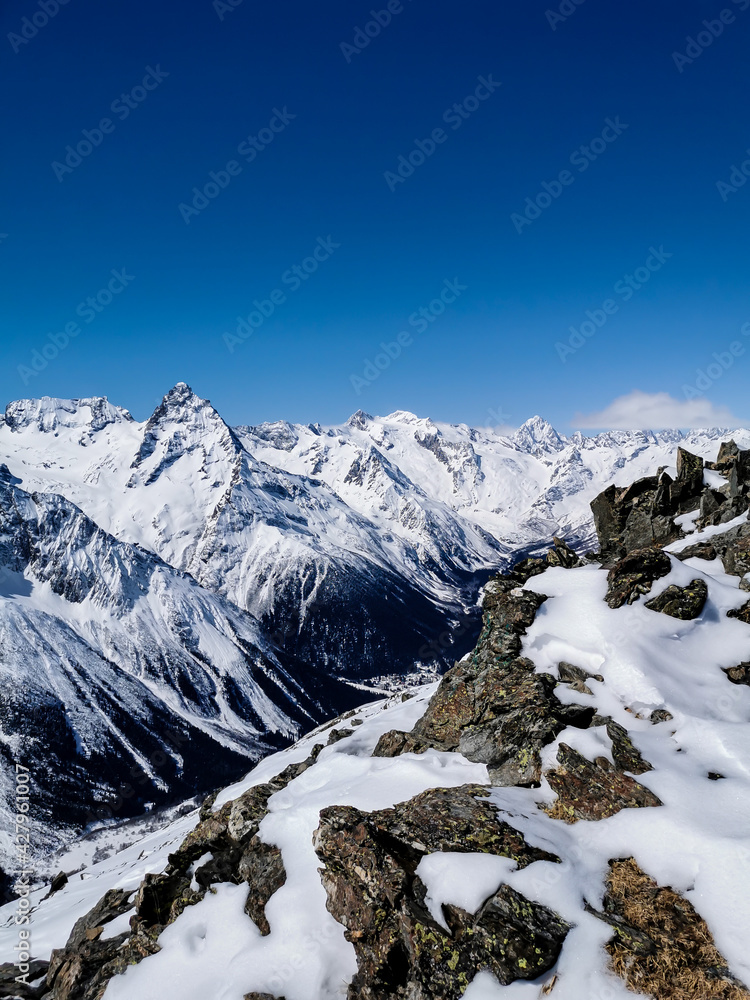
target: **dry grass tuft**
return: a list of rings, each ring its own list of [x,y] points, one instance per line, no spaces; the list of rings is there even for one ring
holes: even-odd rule
[[[639,868],[634,859],[612,861],[608,885],[607,908],[631,926],[647,935],[656,946],[653,954],[636,953],[618,933],[607,947],[615,972],[623,978],[631,991],[652,996],[656,1000],[750,1000],[750,992],[738,980],[733,979],[722,956],[717,949],[707,925],[687,900],[669,888],[661,888]]]

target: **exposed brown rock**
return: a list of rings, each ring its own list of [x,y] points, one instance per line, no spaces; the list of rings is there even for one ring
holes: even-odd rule
[[[374,753],[380,757],[409,752],[420,753],[429,748],[449,751],[458,750],[470,760],[486,763],[493,783],[504,785],[535,785],[541,778],[541,749],[553,740],[568,725],[586,728],[594,715],[594,708],[562,704],[553,693],[557,682],[551,675],[536,673],[533,662],[519,656],[523,636],[546,597],[516,586],[517,578],[505,576],[493,579],[486,588],[482,634],[473,653],[445,674],[425,713],[410,734],[392,731],[381,737]]]
[[[750,685],[750,662],[744,662],[734,667],[725,669],[725,673],[730,681],[735,684]]]
[[[661,802],[651,791],[614,766],[605,757],[600,757],[594,762],[589,761],[578,752],[562,742],[557,753],[558,768],[544,774],[558,798],[548,810],[553,817],[572,824],[578,820],[600,820],[615,814],[625,808],[661,806]]]
[[[279,848],[263,843],[256,835],[248,846],[239,863],[238,874],[251,887],[245,906],[245,911],[256,924],[263,936],[270,934],[270,926],[265,914],[265,908],[272,895],[286,882],[286,872]]]
[[[710,561],[716,559],[718,554],[716,549],[711,542],[700,542],[687,547],[678,552],[672,553],[676,558],[682,561],[692,558],[697,558]]]

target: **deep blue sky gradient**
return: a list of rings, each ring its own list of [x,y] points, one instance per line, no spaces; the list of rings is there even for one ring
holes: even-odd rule
[[[586,0],[553,31],[544,0],[409,1],[370,45],[348,63],[339,47],[370,19],[371,2],[242,2],[221,20],[210,0],[158,5],[144,0],[71,0],[16,53],[7,37],[39,8],[35,0],[9,0],[0,10],[0,83],[5,99],[0,261],[2,321],[0,397],[106,395],[144,419],[171,384],[185,379],[236,424],[276,419],[339,422],[359,407],[380,414],[399,409],[470,424],[518,423],[538,411],[565,431],[575,411],[596,410],[633,389],[674,395],[734,339],[750,316],[747,274],[750,183],[722,201],[715,184],[750,155],[750,108],[746,99],[750,12],[734,2]],[[230,354],[221,336],[282,282],[280,277],[329,235],[342,246],[246,341]],[[616,281],[645,263],[652,245],[674,256],[564,365],[554,347],[612,294]],[[616,117],[629,126],[583,174],[519,236],[510,218],[570,164],[570,155]],[[40,373],[24,380],[18,370],[76,315],[76,307],[123,267],[135,280]],[[373,381],[358,394],[350,382],[440,291],[446,278],[467,285],[463,295]],[[671,55],[726,6],[737,20],[680,74]],[[243,171],[188,225],[178,207],[232,158]],[[449,138],[393,192],[383,175],[440,125]],[[51,165],[106,116],[116,128],[61,182]],[[709,390],[709,396],[744,414],[750,350]],[[489,74],[503,85],[456,130],[444,125],[442,114]],[[251,164],[237,155],[239,142],[268,124],[276,107],[297,116]],[[111,111],[112,102],[141,82],[148,66],[170,74],[124,121]]]

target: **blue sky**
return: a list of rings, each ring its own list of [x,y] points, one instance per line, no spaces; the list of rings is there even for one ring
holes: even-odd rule
[[[745,99],[750,0],[615,3],[605,0],[444,2],[324,3],[186,0],[178,7],[135,1],[43,0],[11,0],[0,11],[0,82],[7,101],[0,254],[2,321],[0,397],[107,395],[143,419],[175,381],[186,380],[234,423],[273,420],[340,422],[359,407],[377,414],[403,408],[438,419],[482,425],[519,422],[539,412],[561,428],[634,422],[646,411],[661,423],[750,418],[746,389],[750,365],[747,241],[750,188],[740,166],[750,159],[750,110]]]

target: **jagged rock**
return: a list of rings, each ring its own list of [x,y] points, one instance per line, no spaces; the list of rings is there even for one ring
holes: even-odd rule
[[[701,496],[700,505],[700,522],[705,524],[710,523],[709,519],[727,502],[728,497],[716,490],[712,489],[705,489]]]
[[[673,480],[663,469],[658,476],[646,477],[623,489],[612,486],[597,496],[591,505],[603,560],[610,564],[633,550],[647,548],[655,545],[662,546],[683,536],[683,532],[674,521],[675,516],[699,509],[704,488],[703,483],[703,460],[680,447],[677,458],[677,478]]]
[[[750,686],[750,662],[744,662],[734,667],[724,669],[724,671],[731,682],[735,684],[746,685]]]
[[[670,479],[665,473],[660,477],[645,477],[623,490],[613,485],[595,498],[591,505],[603,561],[607,564],[611,564],[631,551],[655,545],[662,545],[681,537],[682,533],[667,511],[670,506]]]
[[[548,567],[559,566],[565,568],[573,568],[583,565],[584,562],[567,543],[563,538],[553,536],[553,545],[543,557],[528,557],[515,564],[511,570],[501,576],[494,578],[491,582],[493,586],[508,590],[518,587],[522,587],[529,579],[544,572]]]
[[[726,572],[732,575],[745,576],[750,570],[750,532],[740,534],[726,546],[723,552],[722,561]]]
[[[720,446],[715,467],[731,466],[739,454],[739,449],[736,443],[732,439],[726,442],[722,442]]]
[[[178,873],[171,874],[147,874],[136,893],[135,902],[136,917],[141,924],[149,927],[169,925],[188,906],[202,898],[203,893],[192,890],[190,879]]]
[[[566,568],[575,568],[583,564],[582,561],[571,547],[566,543],[564,539],[554,536],[553,539],[553,547],[547,552],[546,560],[548,567],[559,566]]]
[[[669,556],[659,548],[647,548],[636,550],[623,557],[608,572],[608,589],[605,599],[606,603],[613,609],[619,608],[626,603],[631,604],[643,594],[649,593],[655,580],[667,575],[671,570],[671,562]]]
[[[709,541],[703,542],[690,546],[675,554],[677,558],[684,560],[692,557],[696,557],[708,559],[721,558],[724,569],[728,574],[742,577],[750,571],[750,520],[720,534],[714,535]]]
[[[702,458],[691,453],[681,447],[678,447],[676,464],[677,478],[676,482],[683,484],[694,491],[689,495],[694,496],[701,492],[703,485],[703,475],[704,463]]]
[[[342,728],[344,729],[332,728],[328,740],[328,745],[334,744],[352,735],[354,730]]]
[[[669,586],[661,594],[647,602],[645,606],[651,610],[663,613],[681,620],[692,620],[698,617],[702,612],[708,596],[708,587],[703,579],[695,579],[685,587]]]
[[[239,876],[251,886],[244,910],[256,924],[263,936],[270,934],[270,926],[265,914],[265,908],[272,895],[285,883],[287,877],[280,850],[276,846],[265,844],[255,836],[240,860],[238,871]]]
[[[277,997],[273,995],[265,993],[252,992],[245,995],[243,1000],[285,1000],[285,997]]]
[[[499,820],[496,808],[486,801],[488,790],[482,785],[468,785],[450,789],[431,789],[400,805],[368,814],[368,824],[383,837],[395,839],[421,854],[442,852],[490,853],[512,858],[521,869],[538,860],[559,861],[555,856],[543,850],[529,846],[521,834],[507,823]]]
[[[50,895],[62,889],[68,883],[68,876],[63,870],[54,876],[50,885]]]
[[[394,757],[406,753],[422,753],[430,748],[430,743],[415,738],[411,733],[397,730],[392,730],[383,734],[379,739],[373,752],[372,757]]]
[[[259,825],[267,813],[269,798],[315,763],[323,745],[317,743],[306,760],[291,764],[269,782],[254,786],[213,813],[216,795],[210,796],[200,808],[198,825],[188,834],[178,849],[169,855],[165,872],[146,874],[131,903],[130,894],[113,889],[87,914],[77,922],[64,949],[53,952],[47,977],[47,988],[52,987],[51,1000],[100,1000],[110,979],[159,950],[158,936],[188,907],[201,901],[212,884],[217,882],[248,883],[249,889],[245,909],[264,935],[270,930],[265,914],[265,906],[273,893],[287,880],[279,848],[262,843],[257,836]],[[129,931],[107,940],[101,940],[102,927],[118,914],[134,909]],[[190,867],[205,854],[213,855],[191,875]],[[198,889],[192,887],[194,878]]]
[[[545,776],[558,798],[549,810],[550,814],[569,823],[579,820],[597,820],[607,818],[625,808],[661,806],[661,802],[652,792],[617,768],[603,756],[592,762],[566,744],[561,743],[558,749],[557,758],[559,765],[557,769],[545,772]]]
[[[135,908],[130,899],[132,893],[116,889],[107,892],[95,907],[75,923],[64,949],[57,949],[52,952],[46,978],[46,989],[51,989],[54,1000],[91,1000],[97,996],[98,987],[105,981],[102,976],[102,968],[112,961],[127,938],[127,933],[103,940],[101,934],[103,927],[118,916]]]
[[[612,742],[612,755],[616,765],[620,770],[636,774],[642,774],[653,769],[651,764],[644,759],[639,751],[633,744],[625,728],[610,719],[606,727],[608,735]]]
[[[745,985],[733,976],[715,945],[709,928],[687,899],[670,888],[661,887],[641,870],[633,858],[611,861],[602,912],[587,906],[588,910],[612,926],[616,933],[607,946],[614,971],[624,979],[629,990],[661,1000],[696,998],[702,1000],[748,1000],[750,993]]]
[[[391,732],[382,736],[374,753],[381,757],[407,752],[419,753],[430,747],[443,750],[458,750],[470,760],[486,763],[493,783],[503,785],[537,785],[541,776],[541,748],[550,742],[569,724],[586,729],[594,714],[594,708],[563,704],[554,696],[555,680],[551,675],[535,673],[532,661],[519,658],[502,665],[473,666],[466,663],[459,664],[444,677],[424,716],[409,735]]]
[[[426,888],[415,873],[421,859],[432,851],[484,852],[515,858],[520,868],[538,859],[559,860],[526,844],[520,833],[499,820],[493,806],[477,797],[488,793],[480,785],[460,788],[431,790],[393,808],[367,814],[350,807],[331,807],[322,811],[320,825],[314,837],[315,850],[325,867],[320,873],[328,896],[327,908],[343,926],[357,953],[358,970],[347,996],[364,1000],[384,1000],[394,998],[430,1000],[458,1000],[478,971],[489,969],[504,986],[518,979],[535,979],[555,962],[569,928],[555,913],[522,897],[507,886],[501,886],[473,915],[453,906],[442,907],[450,932],[435,921],[425,906]]]

